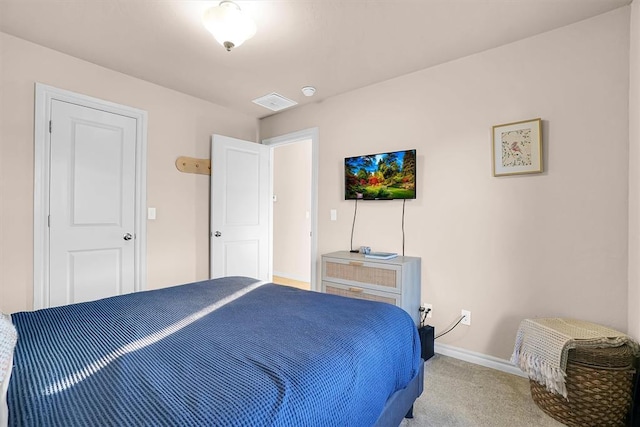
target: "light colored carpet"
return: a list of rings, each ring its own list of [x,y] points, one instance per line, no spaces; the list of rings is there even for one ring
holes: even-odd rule
[[[414,418],[402,420],[401,427],[421,427],[425,426],[444,427],[557,427],[564,426],[538,408],[531,398],[528,379],[437,354],[425,363],[425,380],[423,393],[414,404]]]

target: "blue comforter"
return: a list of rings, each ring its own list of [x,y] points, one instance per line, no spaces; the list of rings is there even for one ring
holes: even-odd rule
[[[391,393],[406,386],[418,371],[420,360],[419,342],[415,326],[407,313],[393,305],[345,298],[270,284],[257,284],[254,279],[233,277],[120,296],[97,301],[11,315],[19,336],[8,394],[9,425],[18,426],[202,426],[365,426],[374,424]]]

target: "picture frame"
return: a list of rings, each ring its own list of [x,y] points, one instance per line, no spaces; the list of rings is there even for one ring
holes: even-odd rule
[[[498,125],[492,127],[493,177],[512,175],[543,173],[542,121],[540,118]]]

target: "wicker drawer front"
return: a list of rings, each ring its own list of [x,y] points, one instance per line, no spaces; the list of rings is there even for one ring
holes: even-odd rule
[[[394,305],[400,306],[400,302],[399,297],[394,294],[385,295],[384,293],[378,292],[356,287],[344,287],[331,283],[323,282],[323,290],[325,293],[360,299],[375,301],[384,302]]]
[[[325,265],[325,278],[330,279],[336,279],[336,281],[342,281],[376,285],[395,290],[400,292],[401,284],[401,271],[399,267],[394,265],[385,265],[383,268],[378,265],[359,262],[341,262],[338,260],[326,260]]]

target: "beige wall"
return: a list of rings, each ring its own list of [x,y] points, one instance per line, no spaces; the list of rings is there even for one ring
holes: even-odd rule
[[[310,234],[311,229],[309,216],[311,208],[311,140],[278,146],[274,148],[273,178],[274,192],[278,200],[273,203],[273,270],[275,275],[306,282],[310,282]]]
[[[432,323],[440,332],[453,323],[463,308],[472,311],[472,326],[460,326],[437,342],[506,359],[510,356],[519,322],[526,317],[559,316],[586,319],[627,331],[628,132],[629,54],[629,6],[538,36],[355,91],[261,120],[260,129],[262,139],[317,125],[321,131],[319,161],[319,253],[348,249],[354,203],[343,200],[343,157],[412,147],[418,150],[418,195],[406,205],[406,254],[422,257],[422,301],[434,304]],[[542,117],[546,172],[536,175],[494,178],[491,173],[491,125]],[[369,245],[375,250],[401,251],[401,201],[359,203],[354,246]],[[338,222],[329,222],[329,209],[338,209]],[[637,312],[637,302],[630,307]]]
[[[213,132],[249,140],[256,140],[257,124],[255,119],[204,101],[121,74],[5,34],[0,33],[0,273],[0,310],[7,312],[31,309],[33,297],[33,175],[34,82],[39,82],[67,90],[138,108],[148,112],[147,206],[157,208],[157,220],[148,222],[148,288],[156,288],[208,278],[209,181],[207,176],[179,173],[174,166],[175,159],[182,155],[208,158],[210,154],[210,136]]]
[[[637,1],[631,4],[630,71],[629,112],[629,144],[630,148],[629,157],[629,269],[628,316],[629,334],[640,341],[640,203],[640,6]]]

